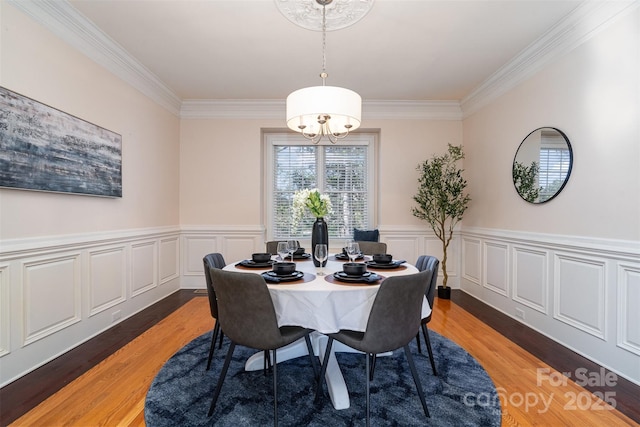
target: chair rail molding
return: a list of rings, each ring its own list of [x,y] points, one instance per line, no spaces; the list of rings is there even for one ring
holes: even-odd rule
[[[460,287],[463,291],[583,356],[640,385],[640,324],[637,314],[640,310],[640,242],[634,241],[578,236],[558,235],[507,230],[464,227],[460,230],[461,248],[461,280]]]
[[[15,258],[19,258],[27,254],[48,253],[77,247],[87,248],[98,245],[106,245],[126,241],[138,240],[142,238],[156,238],[167,235],[180,233],[180,228],[173,226],[166,226],[162,227],[155,227],[135,229],[116,230],[100,232],[82,233],[63,235],[40,236],[36,237],[13,239],[3,239],[0,248],[0,260],[9,260]]]

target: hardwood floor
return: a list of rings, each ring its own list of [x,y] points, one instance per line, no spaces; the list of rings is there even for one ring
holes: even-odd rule
[[[86,364],[70,361],[62,356],[53,370],[46,366],[0,390],[1,425],[30,426],[144,426],[144,401],[147,390],[157,372],[168,358],[189,341],[213,328],[206,297],[194,297],[193,291],[181,291],[161,303],[159,308],[155,306],[119,325],[121,338],[106,338],[87,343],[76,360],[91,359],[95,362],[109,353],[113,353],[79,376],[75,364]],[[578,425],[637,426],[640,419],[638,400],[640,387],[618,379],[612,387],[594,390],[629,413],[636,421],[609,406],[590,392],[562,376],[559,372],[574,372],[580,368],[599,374],[599,367],[534,332],[461,292],[455,292],[451,301],[436,299],[433,318],[429,328],[457,342],[480,362],[492,378],[501,396],[504,426],[554,425]],[[528,351],[516,343],[522,340],[531,347]],[[100,348],[101,341],[107,341],[107,348]],[[38,404],[48,392],[53,394]],[[118,350],[122,340],[128,341]]]

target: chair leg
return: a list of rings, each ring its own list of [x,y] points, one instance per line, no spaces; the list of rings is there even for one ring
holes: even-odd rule
[[[218,321],[216,321],[215,324],[212,335],[212,340],[209,352],[207,365],[206,370],[209,370],[212,360],[213,355],[215,348],[217,336],[220,330],[220,327]]]
[[[319,376],[316,391],[315,401],[318,402],[323,393],[323,384],[327,366],[331,350],[333,339],[329,336],[327,345],[325,351],[325,353]]]
[[[371,367],[369,377],[371,382],[372,381],[373,381],[375,367],[376,365],[376,354],[372,354],[371,357]]]
[[[370,354],[367,353],[366,356],[366,426],[369,427],[370,425],[370,374],[371,376],[370,367]]]
[[[314,372],[314,376],[317,382],[318,376],[318,368],[316,363],[315,356],[311,342],[309,335],[305,335],[305,340],[312,365]]]
[[[431,364],[432,370],[434,376],[438,376],[437,375],[433,353],[431,344],[426,325],[422,323],[422,329],[426,344]]]
[[[266,376],[267,372],[271,370],[271,362],[270,351],[268,350],[264,350],[263,355],[263,375]]]
[[[219,348],[221,348],[223,343],[224,333],[220,328],[219,333]]]
[[[405,345],[404,348],[405,354],[416,386],[421,402],[425,415],[430,418],[430,416],[425,399],[424,393],[417,373],[411,352],[408,345]]]
[[[225,360],[214,394],[211,404],[209,409],[208,416],[212,416],[216,404],[230,363],[235,347],[235,343],[232,341],[230,344]]]
[[[418,333],[416,335],[416,340],[417,348],[419,353],[422,353],[421,345],[420,334],[418,330]]]
[[[273,352],[273,379],[274,401],[274,427],[278,427],[278,416],[277,403],[278,399],[277,394],[277,352],[275,349]]]

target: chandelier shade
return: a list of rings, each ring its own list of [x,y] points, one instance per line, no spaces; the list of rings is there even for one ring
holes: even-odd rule
[[[336,138],[343,137],[360,126],[361,122],[361,110],[362,100],[359,94],[351,90],[339,87],[327,86],[315,86],[296,90],[287,97],[286,104],[286,118],[288,128],[301,133],[307,138],[312,139],[325,135]]]

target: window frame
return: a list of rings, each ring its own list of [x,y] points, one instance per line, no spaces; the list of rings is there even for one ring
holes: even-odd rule
[[[263,176],[264,180],[263,195],[263,218],[267,241],[275,240],[273,223],[274,219],[273,210],[274,158],[274,146],[292,145],[301,146],[310,146],[314,145],[298,133],[283,131],[265,131],[263,135]],[[347,146],[367,146],[367,197],[368,221],[367,228],[376,228],[378,213],[377,193],[378,187],[377,183],[378,169],[378,136],[376,132],[368,131],[364,132],[354,132],[336,144]],[[317,181],[318,188],[323,188],[324,183],[324,165],[322,170],[319,174]],[[317,157],[317,164],[324,163],[324,150],[320,150]],[[323,138],[317,146],[330,146],[334,145]],[[310,245],[310,238],[300,237],[301,244]],[[348,236],[338,238],[348,238]]]

